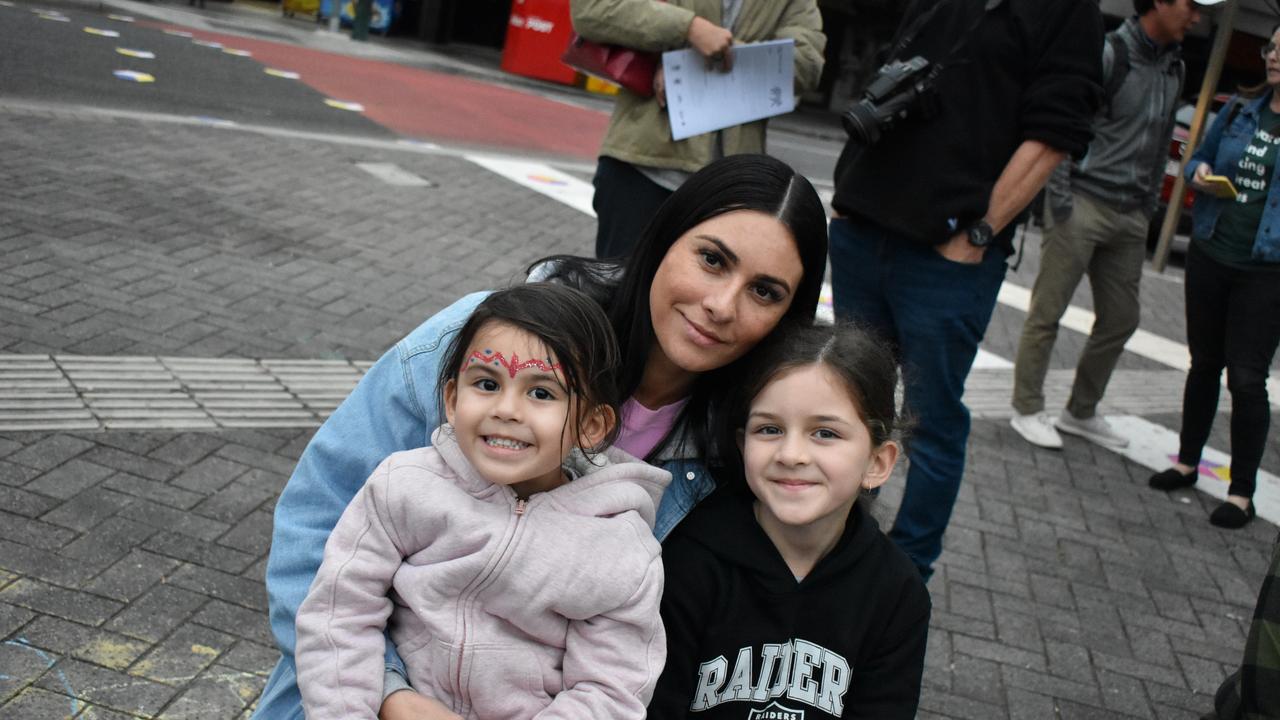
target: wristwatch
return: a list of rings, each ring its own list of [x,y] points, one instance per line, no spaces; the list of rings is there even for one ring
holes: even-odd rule
[[[983,248],[987,247],[992,242],[994,235],[993,228],[984,220],[980,220],[969,228],[967,232],[970,244],[976,247]]]

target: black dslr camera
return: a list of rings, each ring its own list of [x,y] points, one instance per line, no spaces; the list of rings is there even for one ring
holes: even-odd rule
[[[911,116],[926,119],[938,115],[938,100],[935,82],[940,67],[920,55],[905,61],[895,60],[881,67],[859,101],[849,106],[842,116],[843,127],[852,139],[865,146],[874,144],[899,121]]]

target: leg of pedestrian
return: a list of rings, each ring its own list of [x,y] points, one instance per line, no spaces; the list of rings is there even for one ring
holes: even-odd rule
[[[1053,425],[1050,415],[1045,412],[1044,383],[1061,318],[1089,264],[1095,243],[1093,237],[1096,226],[1096,212],[1092,202],[1077,200],[1071,216],[1053,223],[1044,233],[1039,269],[1032,291],[1030,305],[1017,350],[1014,374],[1013,406],[1017,414],[1011,421],[1013,428],[1027,441],[1039,446],[1054,449],[1062,447],[1062,440]]]
[[[1140,319],[1139,295],[1142,265],[1145,258],[1145,236],[1148,223],[1142,211],[1119,212],[1097,203],[1095,209],[1106,231],[1095,244],[1088,271],[1096,319],[1079,360],[1071,393],[1060,422],[1089,439],[1108,447],[1121,448],[1128,446],[1128,439],[1114,432],[1102,417],[1097,415],[1097,408],[1127,342],[1139,325]]]
[[[910,556],[926,579],[931,575],[933,563],[941,553],[943,539],[963,477],[971,416],[962,399],[965,382],[993,310],[1006,265],[1004,254],[997,249],[988,250],[981,264],[969,265],[947,260],[932,248],[901,242],[894,244],[892,281],[884,288],[899,336],[904,381],[905,409],[914,425],[905,444],[910,462],[904,494],[890,537]]]
[[[595,191],[592,204],[598,218],[596,248],[596,257],[601,259],[626,257],[657,209],[673,192],[658,185],[630,164],[605,156],[598,158],[597,170],[593,180]]]

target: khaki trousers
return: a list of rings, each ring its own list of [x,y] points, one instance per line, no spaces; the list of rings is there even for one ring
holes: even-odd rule
[[[1043,387],[1060,321],[1083,274],[1089,276],[1096,320],[1081,355],[1067,407],[1073,416],[1083,419],[1094,415],[1125,344],[1139,325],[1139,291],[1148,222],[1142,211],[1119,212],[1083,193],[1073,193],[1073,212],[1067,220],[1052,224],[1044,233],[1039,272],[1032,290],[1030,306],[1016,355],[1013,408],[1021,414],[1032,414],[1045,410]]]

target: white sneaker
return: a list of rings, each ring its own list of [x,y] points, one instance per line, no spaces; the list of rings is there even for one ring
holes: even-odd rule
[[[1017,415],[1010,420],[1010,425],[1028,442],[1037,446],[1050,449],[1061,449],[1063,445],[1063,440],[1055,428],[1052,420],[1046,412],[1040,412],[1035,414]]]
[[[1109,448],[1122,449],[1129,445],[1129,439],[1116,433],[1102,416],[1098,415],[1085,419],[1080,419],[1073,416],[1068,410],[1064,409],[1054,423],[1057,429],[1063,432],[1079,436]]]

